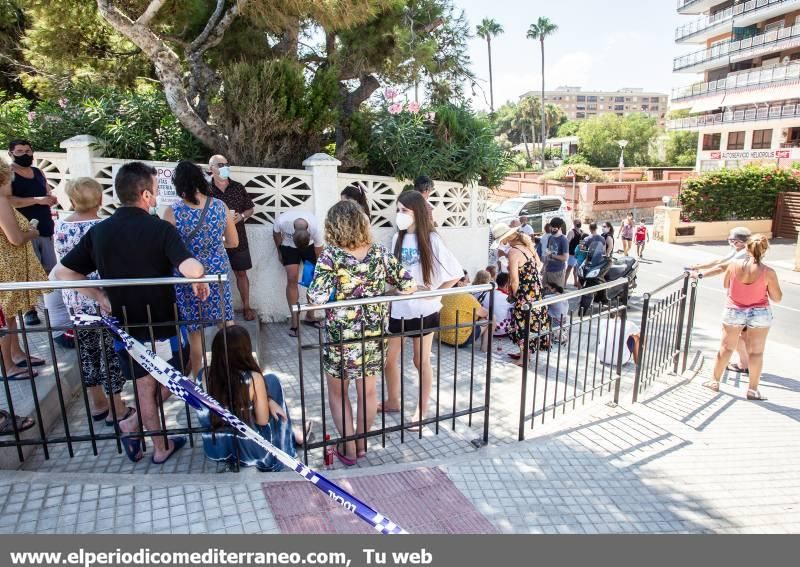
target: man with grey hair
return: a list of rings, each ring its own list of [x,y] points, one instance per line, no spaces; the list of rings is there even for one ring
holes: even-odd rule
[[[723,258],[700,264],[695,264],[689,267],[693,274],[706,278],[725,273],[730,263],[747,257],[747,243],[752,234],[747,227],[735,227],[730,231],[727,241],[731,248],[729,254]],[[749,361],[745,342],[747,329],[745,328],[740,336],[736,350],[739,357],[739,363],[731,362],[727,369],[734,372],[748,373],[749,367]]]
[[[247,271],[253,267],[244,223],[253,215],[255,206],[244,186],[230,178],[230,166],[228,160],[223,155],[213,155],[208,162],[211,175],[211,190],[212,196],[224,202],[228,207],[233,217],[237,231],[239,244],[236,248],[226,249],[240,295],[242,299],[244,319],[248,321],[255,319],[255,312],[250,305],[250,285]]]

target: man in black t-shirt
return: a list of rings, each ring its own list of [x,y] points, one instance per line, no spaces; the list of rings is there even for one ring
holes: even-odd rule
[[[75,247],[54,268],[51,279],[62,280],[82,280],[96,270],[101,279],[152,278],[171,277],[175,268],[186,278],[201,278],[204,274],[203,265],[192,257],[174,226],[148,213],[156,205],[157,191],[156,170],[138,161],[121,166],[115,180],[115,191],[122,205],[110,218],[93,226]],[[158,353],[158,345],[172,339],[173,360],[169,362],[180,369],[181,361],[175,359],[180,352],[180,340],[175,341],[175,287],[170,285],[139,287],[82,288],[80,292],[99,302],[104,311],[109,312],[123,324],[133,326],[128,332],[136,338],[149,343],[152,334],[157,343],[150,348]],[[159,392],[162,400],[169,397],[170,391],[159,383],[121,349],[118,354],[123,372],[136,381],[142,423],[147,431],[162,430],[157,403]],[[186,437],[171,438],[165,445],[163,435],[153,437],[153,463],[161,464],[186,443]],[[134,462],[142,458],[141,439],[126,436],[123,440],[127,456]],[[138,432],[139,417],[131,410],[128,417],[118,423],[123,434]],[[209,295],[208,284],[192,284],[195,295],[203,302]]]
[[[572,228],[567,235],[568,243],[569,241],[568,248],[569,255],[565,280],[565,286],[569,279],[570,272],[573,272],[573,278],[574,284],[577,289],[580,289],[580,282],[578,278],[577,262],[575,254],[576,247],[580,244],[581,240],[587,235],[582,230],[582,223],[579,219],[575,219]]]

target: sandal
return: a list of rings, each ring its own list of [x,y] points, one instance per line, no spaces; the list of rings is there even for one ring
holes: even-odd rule
[[[387,407],[385,400],[384,402],[379,402],[377,408],[377,412],[380,413],[400,413],[400,408],[395,408]]]
[[[727,370],[732,372],[739,373],[749,374],[749,369],[743,368],[742,368],[736,364],[730,363],[726,368]]]
[[[293,338],[297,338],[298,336],[298,328],[296,327],[290,327],[289,331],[288,332],[289,336]]]
[[[25,368],[18,371],[3,378],[10,381],[14,381],[23,380],[31,378],[34,378],[38,376],[38,372],[34,370]]]
[[[136,412],[135,408],[131,407],[127,407],[127,411],[125,412],[124,416],[120,417],[115,421],[118,423],[127,419],[132,416]],[[112,417],[112,420],[105,420],[105,425],[108,427],[112,427],[116,424]],[[95,419],[98,421],[100,419]]]
[[[141,447],[141,439],[134,437],[122,437],[120,440],[127,456],[129,460],[135,463],[139,461],[143,458],[143,453]]]
[[[520,360],[522,356],[522,354],[520,353],[507,353],[508,356],[513,360]]]
[[[246,321],[252,321],[256,318],[255,312],[252,308],[249,308],[245,309],[243,314]]]
[[[346,466],[349,467],[353,466],[357,464],[357,459],[352,459],[343,454],[339,450],[339,446],[337,443],[335,450],[335,454],[340,461]]]
[[[44,366],[46,362],[42,359],[36,357],[30,356],[30,366],[35,367]],[[28,368],[28,363],[27,359],[23,359],[22,361],[15,363],[17,368]]]
[[[9,435],[14,433],[14,425],[10,418],[11,416],[6,410],[0,410],[0,436],[5,435]],[[36,422],[30,417],[23,417],[15,415],[14,418],[18,432],[22,432],[34,426]]]
[[[165,463],[178,451],[186,444],[187,440],[185,436],[170,438],[173,444],[173,449],[166,457],[159,461],[155,460],[155,456],[151,457],[151,463],[157,465],[161,465]]]
[[[714,392],[719,392],[720,384],[720,382],[715,380],[711,380],[706,382],[702,384],[702,386]]]
[[[104,411],[97,414],[92,414],[92,417],[91,415],[93,421],[98,422],[104,420],[109,413],[108,409]]]
[[[320,321],[316,320],[302,320],[301,323],[307,326],[309,326],[318,329],[322,329],[323,327],[322,323]]]
[[[754,390],[748,389],[747,394],[747,400],[754,401],[766,401],[767,398],[763,396],[758,390]]]

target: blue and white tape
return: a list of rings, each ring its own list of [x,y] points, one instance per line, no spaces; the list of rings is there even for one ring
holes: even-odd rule
[[[336,484],[273,445],[188,379],[141,343],[119,328],[116,320],[111,317],[102,317],[87,315],[73,315],[73,321],[78,326],[95,326],[99,323],[107,327],[118,336],[133,359],[152,376],[176,395],[196,409],[205,407],[214,412],[245,437],[257,443],[283,463],[288,468],[294,471],[316,487],[346,510],[354,514],[372,526],[377,531],[383,534],[407,534],[405,530]]]

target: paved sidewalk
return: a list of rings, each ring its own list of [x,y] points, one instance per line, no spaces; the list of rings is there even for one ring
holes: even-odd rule
[[[800,385],[790,367],[800,351],[782,352],[780,360],[770,364],[778,374],[766,374],[761,386],[769,401],[760,404],[744,401],[745,386],[736,375],[727,374],[719,395],[701,387],[710,366],[689,383],[661,381],[642,404],[615,407],[597,405],[570,418],[547,425],[527,441],[416,463],[391,464],[352,471],[334,470],[330,476],[339,479],[438,468],[472,505],[497,531],[519,533],[674,532],[800,532]],[[262,486],[296,480],[292,473],[260,474],[251,470],[236,474],[131,474],[0,472],[0,531],[8,533],[278,533],[280,528]],[[297,481],[298,490],[312,494],[317,489]],[[474,532],[480,521],[463,528]]]

